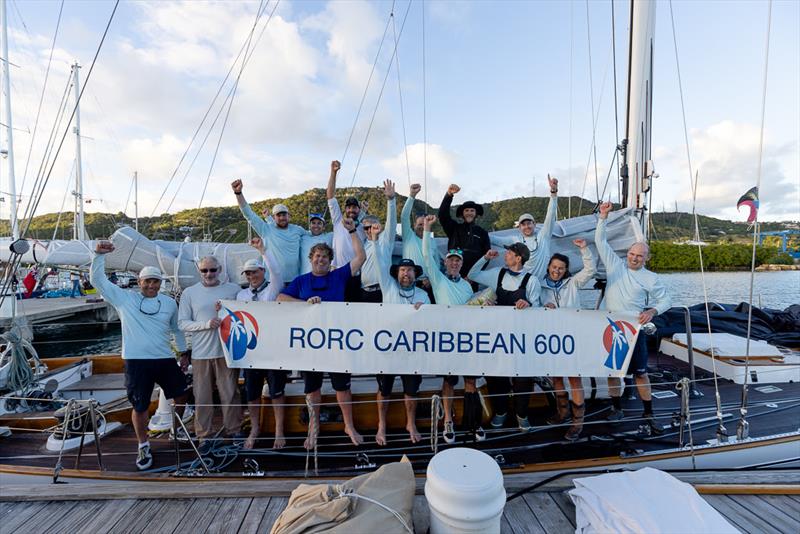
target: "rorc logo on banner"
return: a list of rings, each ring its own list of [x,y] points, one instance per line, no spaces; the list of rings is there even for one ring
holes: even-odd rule
[[[220,327],[220,334],[222,341],[225,345],[228,353],[234,361],[241,360],[246,354],[248,350],[253,350],[257,345],[259,331],[259,327],[257,322],[251,314],[244,311],[232,311],[227,308],[223,308],[227,315],[221,322]]]
[[[603,344],[608,355],[604,365],[613,370],[621,370],[625,360],[630,344],[625,330],[631,331],[631,334],[635,334],[635,328],[629,322],[623,321],[613,321],[607,317],[608,324],[603,334]]]

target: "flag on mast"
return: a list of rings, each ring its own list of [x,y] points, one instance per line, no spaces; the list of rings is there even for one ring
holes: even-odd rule
[[[737,206],[737,211],[743,206],[747,206],[751,209],[747,220],[748,223],[753,224],[757,217],[757,213],[759,206],[758,187],[753,187],[738,199]]]

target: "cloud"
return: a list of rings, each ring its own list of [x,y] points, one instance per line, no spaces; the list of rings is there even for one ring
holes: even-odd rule
[[[752,124],[725,120],[702,129],[692,130],[690,136],[693,168],[699,175],[697,198],[698,213],[735,220],[743,220],[744,215],[737,213],[735,206],[736,200],[758,182],[759,127]],[[798,196],[800,192],[800,184],[790,161],[797,148],[797,140],[779,145],[770,142],[767,131],[763,154],[759,213],[762,220],[775,220],[798,219]],[[681,210],[691,211],[692,198],[684,146],[674,147],[657,147],[654,151],[654,162],[661,177],[654,187],[656,194],[667,193],[654,199],[654,208],[665,200],[670,203],[677,199]],[[670,183],[663,183],[666,178]]]
[[[396,189],[403,194],[408,194],[408,182],[422,184],[423,188],[418,198],[425,200],[430,204],[437,205],[441,196],[455,177],[458,161],[458,155],[437,144],[427,144],[427,155],[423,142],[407,146],[408,166],[406,162],[406,150],[402,151],[392,158],[384,159],[381,163],[382,167],[392,176],[398,185]],[[427,159],[427,177],[425,172]],[[475,194],[467,190],[468,194]]]

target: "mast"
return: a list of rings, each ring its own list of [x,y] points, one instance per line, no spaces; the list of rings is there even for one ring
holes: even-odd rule
[[[74,115],[75,123],[73,130],[75,134],[75,160],[76,164],[75,219],[73,238],[80,240],[87,240],[85,228],[84,206],[83,184],[81,150],[80,114],[79,106],[80,88],[79,71],[80,67],[76,60],[72,66],[74,93],[76,106]]]
[[[5,152],[7,163],[9,207],[12,240],[19,239],[19,233],[17,217],[17,199],[15,179],[12,119],[10,85],[10,72],[8,58],[7,11],[6,0],[0,0],[0,38],[2,50],[2,88],[3,92],[2,121],[6,128],[6,145],[0,152]]]
[[[134,171],[134,215],[135,229],[138,233],[138,171]]]
[[[648,236],[648,197],[654,172],[651,153],[654,36],[656,8],[656,2],[648,0],[631,0],[631,7],[626,124],[625,137],[622,141],[622,152],[623,206],[634,208],[639,217],[643,234]]]

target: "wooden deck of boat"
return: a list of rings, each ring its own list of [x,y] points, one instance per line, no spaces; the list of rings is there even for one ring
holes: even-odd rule
[[[3,532],[28,533],[137,533],[146,531],[211,533],[220,532],[233,533],[268,532],[276,519],[287,505],[288,495],[300,481],[287,479],[223,481],[217,483],[186,481],[178,485],[140,482],[124,483],[97,482],[64,484],[6,485],[0,488],[0,523]],[[745,533],[800,533],[800,470],[729,472],[701,471],[672,473],[680,480],[693,484],[704,499],[716,509],[735,527]],[[562,477],[506,503],[501,522],[501,532],[505,534],[575,532],[575,507],[567,492],[574,487],[574,479],[584,475]],[[429,512],[423,492],[424,478],[417,478],[413,514],[417,534],[428,532]],[[544,479],[538,474],[518,474],[505,476],[506,492],[510,495]],[[316,480],[308,482],[341,483],[342,479]]]
[[[94,312],[99,320],[106,321],[115,319],[117,314],[114,310],[112,315],[108,315],[114,309],[96,295],[90,295],[73,298],[66,297],[50,298],[26,299],[16,301],[17,315],[25,317],[29,325],[40,324],[73,317],[77,315]],[[0,317],[0,327],[8,327],[11,323],[11,318],[5,317]]]

